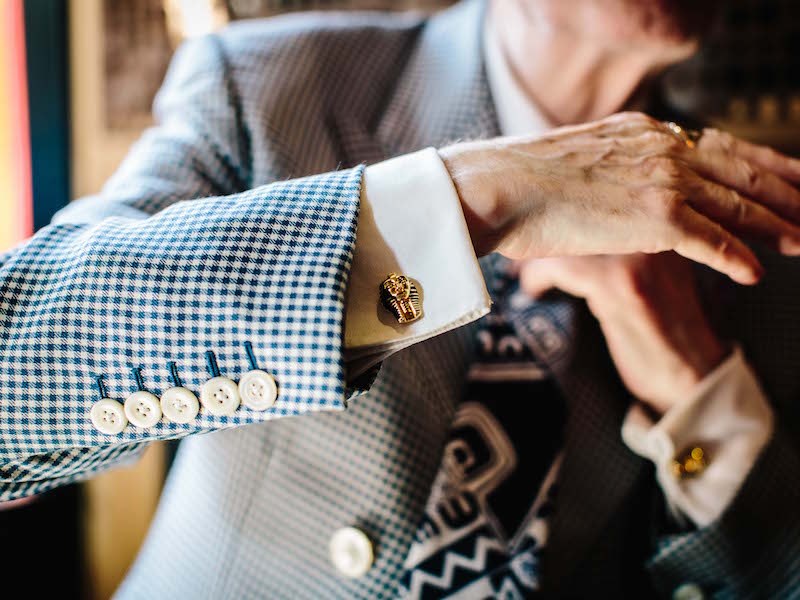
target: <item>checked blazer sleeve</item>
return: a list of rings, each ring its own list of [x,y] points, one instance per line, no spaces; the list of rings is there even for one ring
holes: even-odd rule
[[[309,412],[345,409],[345,375],[341,349],[344,300],[357,227],[362,168],[251,187],[247,140],[219,41],[209,36],[180,49],[156,102],[157,126],[145,134],[100,194],[77,201],[58,214],[52,224],[0,259],[0,501],[22,497],[87,476],[136,455],[148,440],[171,438]],[[183,425],[163,420],[148,429],[128,425],[119,435],[103,435],[93,427],[88,411],[100,396],[97,380],[101,376],[106,396],[122,402],[138,388],[132,369],[140,369],[144,388],[158,396],[174,385],[168,364],[175,363],[182,385],[196,393],[211,376],[206,365],[207,352],[213,352],[222,375],[237,380],[252,367],[244,344],[250,343],[259,368],[272,373],[280,390],[276,404],[262,413],[242,406],[232,415],[215,416],[202,409],[194,420]]]

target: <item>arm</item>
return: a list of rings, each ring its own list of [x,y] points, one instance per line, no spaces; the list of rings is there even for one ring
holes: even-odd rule
[[[99,195],[80,200],[59,213],[52,224],[2,258],[0,266],[0,376],[5,388],[0,400],[0,494],[5,501],[84,477],[138,453],[141,443],[312,411],[344,409],[345,376],[342,349],[344,294],[355,242],[362,168],[246,189],[249,178],[248,158],[243,154],[240,125],[232,97],[224,92],[228,75],[225,62],[213,37],[183,47],[175,60],[155,108],[159,126],[147,133]],[[102,376],[106,396],[122,401],[137,389],[131,369],[140,368],[145,388],[157,394],[174,386],[168,364],[174,361],[183,386],[196,392],[211,376],[206,367],[206,352],[213,352],[222,374],[237,381],[250,367],[244,343],[251,343],[260,368],[275,376],[280,394],[273,409],[258,412],[240,406],[232,415],[214,415],[202,410],[189,424],[162,421],[147,430],[129,426],[116,436],[103,435],[92,426],[88,413],[99,397],[97,378]]]
[[[157,126],[146,133],[99,195],[76,201],[55,216],[53,223],[0,260],[0,377],[11,392],[0,397],[0,501],[23,497],[88,477],[111,466],[135,459],[149,440],[173,438],[315,411],[345,409],[351,377],[397,350],[475,318],[488,311],[488,300],[454,187],[434,149],[418,153],[364,168],[253,187],[248,142],[221,43],[214,35],[182,46],[155,103]],[[129,423],[118,432],[106,434],[94,427],[89,412],[103,396],[121,404],[138,389],[137,368],[143,388],[157,397],[179,385],[196,395],[213,375],[206,363],[211,352],[221,375],[235,383],[253,368],[248,345],[258,367],[276,378],[278,401],[263,411],[241,405],[223,415],[203,407],[183,423],[164,417],[146,428]],[[402,332],[384,323],[382,336],[365,338],[374,333],[377,283],[394,269],[411,272],[423,283],[429,317]],[[409,245],[408,231],[392,229],[391,223],[418,218],[421,210],[425,219],[412,227],[417,236]],[[449,259],[462,262],[443,279],[433,267]],[[445,305],[452,292],[463,301],[457,306]]]
[[[341,342],[344,290],[354,241],[362,170],[355,170],[267,186],[231,196],[178,203],[148,219],[108,218],[95,225],[61,222],[44,229],[5,260],[1,273],[4,293],[3,346],[0,375],[13,394],[3,395],[0,427],[3,483],[19,483],[74,470],[75,465],[95,466],[134,451],[136,441],[172,437],[310,411],[343,408],[345,378]],[[244,343],[251,342],[260,367],[275,376],[280,390],[279,400],[270,411],[252,411],[242,406],[233,414],[215,415],[203,411],[189,424],[161,422],[147,429],[129,427],[114,437],[95,431],[88,417],[92,405],[100,396],[96,378],[103,376],[104,394],[121,401],[137,389],[131,370],[140,367],[146,390],[163,391],[173,386],[168,363],[176,363],[182,386],[195,391],[212,376],[205,368],[206,352],[213,352],[223,376],[236,380],[250,368]],[[325,221],[304,219],[309,212],[328,216]],[[313,244],[313,251],[298,243],[298,239]]]
[[[675,255],[532,260],[521,267],[521,282],[530,293],[537,294],[552,286],[584,298],[599,322],[618,371],[629,390],[640,402],[631,405],[621,435],[632,450],[652,460],[668,512],[666,520],[654,519],[655,548],[646,565],[656,586],[666,598],[687,581],[699,585],[706,593],[720,592],[733,597],[781,597],[791,588],[799,524],[795,511],[800,495],[796,482],[800,471],[800,457],[787,432],[775,420],[773,411],[738,347],[728,357],[708,325],[698,299],[688,264]],[[676,478],[672,471],[672,461],[696,444],[706,449],[709,465],[695,477]]]
[[[362,168],[253,188],[249,142],[225,57],[214,36],[190,44],[178,54],[156,105],[157,127],[146,134],[100,195],[73,203],[33,238],[2,258],[0,269],[0,299],[2,303],[0,376],[8,390],[0,400],[0,478],[4,500],[82,477],[136,452],[138,443],[313,411],[344,408],[346,383],[342,335],[345,295],[355,246]],[[536,149],[553,148],[553,139],[500,143],[490,158],[484,145],[464,144],[443,154],[461,200],[472,239],[480,254],[496,248],[510,255],[634,251],[654,243],[679,249],[747,282],[757,277],[758,264],[736,239],[709,221],[677,221],[663,210],[675,203],[672,179],[652,194],[645,211],[631,212],[624,177],[585,203],[586,165],[567,165]],[[140,369],[142,388],[158,393],[175,386],[169,366],[174,363],[183,386],[196,391],[214,374],[206,369],[206,353],[213,353],[222,375],[236,381],[251,368],[245,347],[250,342],[258,366],[276,377],[279,401],[266,412],[240,408],[225,416],[202,411],[191,423],[159,422],[150,428],[128,428],[110,438],[92,427],[87,415],[101,394],[121,401],[138,389],[132,369]],[[655,127],[647,118],[626,116],[594,125],[587,133],[605,138],[625,118],[644,129]],[[582,142],[588,130],[568,128],[558,138]],[[785,224],[766,228],[776,237],[788,234]],[[497,167],[490,178],[469,166]],[[555,183],[562,191],[542,212]],[[629,220],[608,222],[609,214],[629,214]],[[636,150],[636,136],[620,136]],[[618,235],[621,230],[638,232],[634,239]],[[379,358],[403,345],[388,346]]]

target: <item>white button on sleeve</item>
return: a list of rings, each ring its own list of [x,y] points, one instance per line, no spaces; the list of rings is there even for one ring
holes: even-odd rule
[[[356,578],[365,575],[372,566],[374,559],[372,543],[364,532],[354,527],[346,527],[336,531],[331,538],[329,546],[330,558],[336,570],[343,576],[349,578]]]
[[[201,388],[200,401],[205,408],[213,415],[218,416],[224,416],[234,414],[240,404],[240,397],[237,384],[232,380],[221,376],[217,376],[205,382]]]
[[[367,167],[364,175],[356,243],[348,286],[345,319],[345,359],[348,364],[348,376],[356,377],[391,353],[470,322],[490,312],[490,301],[465,221],[457,193],[447,170],[435,149],[430,148]],[[420,292],[423,316],[419,320],[400,326],[392,315],[379,305],[379,287],[390,272],[401,273],[414,280]]]
[[[162,412],[167,419],[175,423],[179,423],[183,424],[188,423],[195,419],[199,411],[199,402],[194,393],[183,387],[173,387],[165,391],[160,400]]]
[[[121,433],[127,425],[127,419],[122,404],[109,398],[104,398],[94,403],[90,411],[90,418],[94,426],[102,433],[108,435],[115,435]]]
[[[247,407],[256,411],[262,411],[267,409],[273,405],[276,400],[278,391],[274,378],[263,370],[253,369],[245,374],[240,381],[238,388],[242,403]]]
[[[149,392],[145,391],[137,391],[127,398],[124,405],[125,414],[129,422],[136,427],[143,428],[150,428],[156,425],[160,420],[162,415],[159,400],[156,396]]]

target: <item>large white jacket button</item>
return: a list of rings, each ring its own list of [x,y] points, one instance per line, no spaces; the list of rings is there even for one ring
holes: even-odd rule
[[[246,373],[240,381],[238,387],[242,402],[247,407],[256,411],[261,411],[265,410],[273,405],[277,397],[277,386],[273,377],[269,374],[262,370],[255,369]]]
[[[158,398],[150,392],[144,391],[137,391],[127,398],[124,405],[125,414],[129,422],[133,425],[140,428],[150,428],[157,424],[161,419],[162,413]]]
[[[104,398],[94,403],[90,411],[90,418],[94,426],[102,433],[108,435],[115,435],[121,433],[127,425],[127,419],[122,405],[118,402],[109,398]]]
[[[199,409],[199,403],[196,395],[186,388],[182,387],[173,387],[165,391],[160,400],[162,412],[166,418],[175,423],[179,423],[183,424],[191,422],[197,416]]]
[[[238,408],[240,403],[240,398],[237,384],[232,380],[221,376],[217,376],[205,382],[201,388],[200,401],[205,408],[213,415],[218,416],[233,415]]]
[[[336,570],[343,576],[349,578],[356,578],[365,575],[372,566],[374,559],[372,543],[363,531],[353,527],[345,527],[335,532],[330,541],[329,548],[330,558]]]
[[[705,600],[705,595],[701,587],[694,583],[684,583],[675,589],[672,596],[673,600]]]

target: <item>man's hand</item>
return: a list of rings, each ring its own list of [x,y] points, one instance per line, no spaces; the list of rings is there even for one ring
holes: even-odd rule
[[[800,182],[800,162],[763,147],[755,146],[715,130],[706,130],[696,148],[691,148],[659,122],[641,113],[622,113],[590,124],[556,129],[546,136],[534,138],[500,138],[488,141],[461,143],[439,150],[460,197],[477,255],[497,251],[512,259],[602,254],[657,253],[671,250],[716,269],[745,285],[757,282],[763,270],[757,258],[738,236],[765,241],[785,254],[800,255],[800,191],[792,184]]]
[[[550,258],[526,261],[520,265],[520,281],[524,290],[535,297],[554,287],[575,296],[585,298],[590,309],[601,325],[611,354],[622,379],[632,394],[662,414],[677,401],[688,396],[695,384],[722,362],[728,352],[712,332],[700,305],[690,263],[673,252],[658,254],[636,254],[621,256]]]

